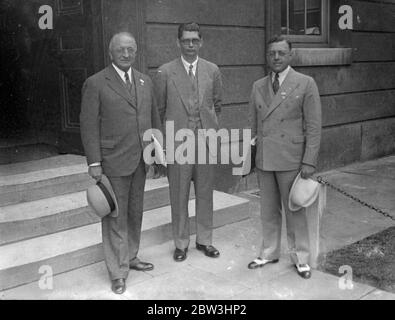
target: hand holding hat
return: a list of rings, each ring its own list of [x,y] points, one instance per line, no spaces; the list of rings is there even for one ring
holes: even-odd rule
[[[299,172],[295,179],[293,183],[290,191],[289,196],[288,206],[291,211],[296,211],[304,207],[308,207],[314,203],[317,198],[319,194],[320,184],[316,181],[310,178],[304,180],[301,176],[301,172]]]
[[[94,185],[90,186],[87,191],[87,201],[90,206],[97,215],[102,218],[108,215],[112,217],[118,217],[118,205],[116,197],[110,182],[106,176],[103,173],[101,176],[101,180]]]
[[[306,179],[310,178],[315,172],[316,170],[314,166],[306,164],[302,164],[301,169],[301,178]]]
[[[89,166],[88,173],[92,178],[96,180],[96,182],[99,182],[101,180],[102,174],[102,168],[100,164],[99,165],[91,166]]]

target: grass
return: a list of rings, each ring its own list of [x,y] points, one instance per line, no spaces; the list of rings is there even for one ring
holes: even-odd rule
[[[339,268],[343,265],[347,265],[352,268],[353,280],[357,282],[364,283],[383,290],[395,293],[395,227],[391,227],[383,231],[375,234],[338,250],[332,251],[321,257],[318,267],[320,270],[340,277]]]

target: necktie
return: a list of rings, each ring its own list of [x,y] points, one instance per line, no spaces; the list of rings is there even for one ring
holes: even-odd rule
[[[189,66],[189,73],[188,71],[189,77],[190,77],[192,81],[194,81],[193,66],[191,63]]]
[[[280,86],[279,81],[279,74],[277,73],[275,73],[275,78],[273,82],[273,89],[275,95],[278,91]]]
[[[194,74],[193,73],[193,66],[191,63],[189,66],[189,70],[188,74],[191,80],[193,87],[194,90],[196,90],[196,82],[195,84],[196,79]]]
[[[124,77],[125,77],[125,81],[128,89],[131,94],[132,92],[132,90],[133,86],[130,80],[129,76],[127,72],[125,72]]]
[[[134,83],[132,83],[127,72],[126,71],[124,76],[127,87],[127,88],[129,92],[132,99],[133,104],[136,105],[136,95]]]

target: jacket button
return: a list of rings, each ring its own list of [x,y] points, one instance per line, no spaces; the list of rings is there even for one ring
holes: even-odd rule
[[[281,138],[284,138],[284,134],[281,134]]]

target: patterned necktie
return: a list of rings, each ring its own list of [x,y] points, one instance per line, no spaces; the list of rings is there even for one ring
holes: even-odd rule
[[[192,81],[194,81],[193,66],[191,63],[189,66],[189,73],[188,71],[189,77],[190,77]]]
[[[127,72],[125,72],[124,77],[125,77],[125,81],[128,89],[131,94],[132,92],[132,90],[133,86],[130,80],[129,76]]]
[[[278,91],[280,86],[279,81],[279,74],[277,73],[275,73],[275,78],[273,82],[273,89],[275,95]]]
[[[189,70],[188,74],[191,80],[193,87],[194,90],[196,90],[196,79],[194,74],[193,73],[193,66],[191,63],[189,66]]]

